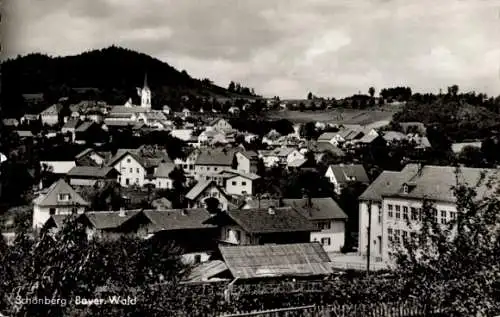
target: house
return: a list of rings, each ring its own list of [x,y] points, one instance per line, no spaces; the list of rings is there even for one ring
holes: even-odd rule
[[[88,159],[94,163],[98,166],[102,166],[105,164],[106,160],[110,159],[110,153],[108,152],[99,152],[95,150],[92,148],[88,148],[86,149],[75,156],[75,160],[78,162],[82,162],[84,160]],[[80,164],[78,165],[82,165],[84,164]]]
[[[53,126],[59,123],[59,115],[63,107],[61,104],[54,104],[41,112],[40,115],[41,120],[43,125],[46,125]]]
[[[80,123],[79,119],[70,119],[68,120],[67,120],[61,129],[61,131],[63,135],[68,135],[68,133],[71,137],[70,139],[72,143],[73,142],[75,141],[75,132],[77,127]]]
[[[191,111],[188,109],[187,108],[183,108],[181,112],[183,117],[186,118],[190,116],[191,115]]]
[[[235,154],[233,149],[219,148],[214,149],[207,149],[201,150],[196,160],[195,165],[195,179],[199,180],[204,178],[205,180],[213,174],[215,174],[225,169],[231,169],[232,167],[236,167]]]
[[[244,139],[246,143],[251,143],[259,138],[259,136],[255,134],[251,133],[247,133],[244,135]]]
[[[262,143],[267,145],[272,146],[277,144],[277,140],[281,137],[281,134],[277,132],[277,131],[273,129],[264,136],[262,140]]]
[[[173,161],[177,166],[181,167],[186,175],[187,176],[191,176],[194,174],[195,170],[195,164],[198,156],[200,152],[198,149],[194,149],[189,152],[189,153],[185,159],[177,158]]]
[[[149,219],[149,223],[146,228],[149,235],[153,235],[149,238],[158,241],[170,242],[175,241],[176,245],[180,246],[183,251],[182,259],[184,263],[198,263],[208,261],[212,252],[216,250],[216,246],[219,235],[219,228],[211,221],[212,216],[207,209],[199,208],[193,209],[146,210],[143,211],[144,215]]]
[[[281,147],[273,150],[267,151],[259,151],[259,155],[263,161],[266,167],[270,167],[278,165],[283,166],[288,166],[288,164],[292,162],[300,159],[304,159],[306,157],[295,148],[287,147]]]
[[[238,107],[234,106],[233,106],[228,109],[228,113],[232,114],[233,115],[238,115],[241,111]]]
[[[407,138],[406,134],[396,131],[385,131],[382,136],[386,142],[390,143],[399,142],[400,142],[407,139]]]
[[[125,235],[130,235],[144,238],[148,235],[145,228],[148,223],[148,220],[140,210],[122,210],[116,211],[98,211],[86,212],[79,217],[78,221],[85,225],[87,236],[90,239],[117,239]]]
[[[336,158],[340,158],[345,156],[345,152],[343,150],[336,146],[328,142],[319,142],[311,141],[306,143],[305,147],[306,151],[310,151],[314,153],[316,155],[315,156],[326,153],[330,154],[332,157]],[[321,158],[322,157],[317,157],[317,161],[318,163]]]
[[[180,139],[184,141],[189,141],[193,135],[193,129],[175,129],[170,132],[170,135],[174,137]]]
[[[103,131],[100,125],[92,121],[85,121],[76,128],[75,133],[75,139],[76,143],[83,144],[88,142],[91,143],[96,143],[107,142],[108,138],[107,134]]]
[[[18,126],[19,125],[19,121],[17,119],[13,118],[7,118],[2,120],[3,125],[7,127],[14,128]]]
[[[338,146],[342,144],[355,141],[355,140],[360,138],[365,134],[361,131],[356,129],[345,128],[341,128],[338,132],[326,132],[322,134],[318,137],[318,142],[327,142],[333,145]]]
[[[172,171],[176,168],[175,164],[171,162],[164,162],[159,164],[151,178],[156,188],[167,189],[172,189],[173,187],[173,181],[169,176]]]
[[[45,191],[39,194],[39,196],[33,200],[33,221],[32,223],[34,228],[41,228],[51,215],[81,214],[90,206],[89,202],[85,201],[67,182],[61,179],[54,183]]]
[[[171,162],[167,154],[161,151],[157,151],[153,150],[151,153],[147,153],[146,149],[119,149],[115,155],[110,160],[107,165],[115,168],[121,174],[118,179],[121,186],[126,187],[134,185],[141,187],[148,183],[151,183],[152,176],[154,175],[156,170],[161,163]]]
[[[500,172],[496,169],[466,168],[458,168],[450,166],[424,166],[417,164],[407,164],[401,172],[384,171],[363,193],[359,198],[359,251],[363,256],[367,254],[368,243],[371,243],[371,255],[388,261],[393,248],[391,241],[401,241],[415,234],[415,230],[419,229],[422,217],[422,205],[425,198],[433,203],[434,210],[432,215],[438,224],[444,224],[457,219],[456,196],[455,198],[453,187],[462,184],[475,187],[477,199],[481,199],[495,194],[496,186],[490,187],[488,183],[498,181]],[[368,229],[370,225],[370,236],[368,236]]]
[[[257,174],[250,173],[246,173],[236,170],[224,170],[219,173],[224,180],[226,193],[232,195],[252,195],[254,194],[257,183],[260,178]]]
[[[477,141],[475,142],[471,142],[453,143],[451,146],[453,153],[457,154],[461,153],[464,148],[467,147],[471,147],[475,148],[480,149],[482,145],[481,141]]]
[[[198,144],[201,146],[206,145],[210,145],[218,143],[224,144],[228,143],[223,132],[214,130],[207,130],[202,132],[201,132],[199,136],[198,137]]]
[[[243,280],[251,279],[274,278],[290,278],[292,277],[303,278],[307,277],[312,278],[324,277],[332,274],[332,268],[330,264],[330,259],[319,243],[295,243],[293,244],[282,244],[223,246],[219,246],[220,253],[233,278],[237,278]]]
[[[326,171],[325,176],[334,186],[334,190],[339,196],[343,188],[344,188],[350,183],[355,182],[359,182],[368,185],[370,181],[366,172],[362,164],[353,164],[349,165],[339,164],[334,165],[330,165]]]
[[[223,118],[216,118],[208,124],[207,128],[208,128],[215,131],[225,131],[232,130],[232,126],[231,125],[228,121]]]
[[[193,266],[187,276],[183,278],[182,283],[198,283],[202,282],[205,283],[210,282],[231,281],[231,275],[226,264],[221,260],[207,260],[209,261],[199,263],[199,264]]]
[[[24,114],[20,119],[20,123],[23,124],[30,124],[39,120],[40,120],[40,114]]]
[[[51,173],[59,175],[66,175],[70,170],[76,166],[76,164],[75,160],[62,160],[58,161],[54,160],[43,160],[39,162],[42,169],[49,169]]]
[[[306,197],[301,199],[282,199],[283,206],[291,207],[299,212],[315,226],[315,230],[311,232],[310,241],[313,242],[319,242],[327,252],[340,252],[345,243],[345,229],[347,218],[347,216],[337,203],[331,198],[310,198]]]
[[[18,130],[16,131],[15,131],[21,141],[22,140],[30,139],[34,138],[34,136],[32,132],[28,130]]]
[[[83,166],[75,166],[68,172],[67,176],[69,179],[69,184],[72,186],[97,186],[101,187],[112,182],[116,182],[120,174],[117,170],[111,167],[105,167]]]
[[[244,173],[257,173],[258,167],[258,163],[259,159],[258,154],[254,151],[247,151],[243,149],[241,150],[236,150],[235,155],[236,160],[237,164],[236,169]]]
[[[215,181],[209,180],[200,180],[196,185],[189,190],[185,197],[188,201],[190,208],[217,208],[221,210],[227,210],[231,201],[229,197],[222,187],[218,185]]]
[[[170,114],[172,110],[171,107],[167,106],[169,105],[164,105],[162,108],[162,112],[167,115],[169,115]]]
[[[227,244],[240,245],[252,245],[267,244],[271,243],[275,244],[298,243],[310,242],[310,233],[316,229],[307,219],[294,209],[289,207],[277,208],[273,207],[268,208],[252,209],[228,210],[226,214],[222,214],[218,220],[221,230],[221,240]]]

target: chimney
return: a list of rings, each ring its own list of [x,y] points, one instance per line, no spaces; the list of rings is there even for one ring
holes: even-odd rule
[[[126,212],[124,208],[122,206],[119,211],[119,217],[124,217],[126,216]]]
[[[271,205],[268,209],[268,214],[271,215],[275,215],[275,208],[272,206]]]
[[[283,197],[281,195],[278,200],[278,207],[283,207],[284,205]]]

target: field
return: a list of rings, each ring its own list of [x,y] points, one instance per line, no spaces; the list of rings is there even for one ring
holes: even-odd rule
[[[367,125],[381,121],[391,121],[393,115],[397,112],[397,108],[378,108],[375,110],[369,110],[347,109],[338,108],[336,109],[332,109],[321,111],[295,111],[285,110],[268,112],[267,117],[271,119],[286,119],[294,123],[304,123],[312,121],[316,121],[340,124],[352,124]]]

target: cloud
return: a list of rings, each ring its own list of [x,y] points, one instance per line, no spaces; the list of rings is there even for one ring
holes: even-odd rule
[[[410,1],[404,0],[272,0],[140,0],[5,0],[2,31],[4,56],[13,56],[38,51],[56,55],[76,54],[89,49],[100,48],[115,44],[150,54],[199,78],[208,77],[224,87],[233,79],[256,89],[259,93],[293,98],[304,97],[309,90],[320,95],[340,97],[361,91],[366,92],[371,85],[380,88],[396,85],[409,85],[416,91],[435,91],[456,83],[464,90],[480,90],[492,94],[500,94],[500,0],[442,0],[438,2],[431,0]]]

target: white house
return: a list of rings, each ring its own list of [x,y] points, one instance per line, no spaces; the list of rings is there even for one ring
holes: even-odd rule
[[[181,167],[186,175],[191,176],[194,174],[195,170],[195,164],[198,156],[200,152],[198,149],[194,149],[189,153],[185,159],[177,158],[174,161],[175,165]]]
[[[342,189],[346,187],[350,183],[355,182],[359,182],[363,184],[368,185],[370,181],[366,172],[362,164],[351,164],[347,165],[341,164],[334,165],[330,165],[326,171],[325,176],[334,186],[334,191],[340,196]]]
[[[170,132],[171,136],[180,139],[184,141],[189,141],[192,137],[193,133],[193,129],[175,129]]]
[[[236,162],[237,160],[237,165],[236,169],[239,171],[246,173],[257,173],[258,158],[258,154],[256,152],[252,151],[241,150],[241,151],[238,150],[235,154]]]
[[[42,169],[43,169],[45,165],[48,169],[49,168],[51,173],[58,174],[67,174],[70,170],[76,166],[75,160],[61,161],[50,161],[46,160],[48,161],[40,161],[40,165]]]
[[[298,149],[289,147],[282,147],[273,150],[267,151],[259,151],[259,156],[263,161],[265,166],[268,167],[276,166],[277,165],[288,166],[289,163],[306,158]]]
[[[195,164],[195,179],[200,180],[209,180],[212,175],[218,173],[223,170],[231,169],[235,163],[235,151],[232,149],[227,149],[207,149],[200,151]]]
[[[260,176],[252,173],[246,173],[235,170],[226,170],[219,173],[224,180],[225,188],[226,193],[232,195],[253,195],[255,191],[257,181],[260,179]]]
[[[67,183],[62,179],[51,185],[47,190],[34,199],[33,204],[33,228],[41,228],[52,215],[60,215],[79,214],[83,213],[90,204],[86,201]]]
[[[81,160],[85,158],[88,158],[93,162],[99,166],[101,166],[105,164],[106,158],[104,155],[91,148],[86,149],[75,156],[75,160]]]
[[[232,126],[231,125],[228,121],[223,118],[217,118],[210,122],[207,128],[209,128],[216,131],[225,131],[232,130]]]
[[[40,115],[41,120],[42,124],[51,126],[55,125],[59,123],[59,114],[61,111],[63,107],[61,104],[54,104],[41,112]]]
[[[174,163],[168,162],[164,162],[166,163],[161,163],[156,169],[152,178],[156,188],[167,189],[172,189],[173,187],[173,182],[169,175],[176,167]]]
[[[124,187],[128,187],[132,185],[136,185],[142,187],[146,182],[147,171],[145,166],[141,158],[132,150],[120,149],[110,161],[107,165],[113,167],[121,174],[118,178],[120,185]]]
[[[408,164],[401,172],[385,171],[371,184],[359,198],[359,246],[358,251],[366,256],[369,242],[371,246],[371,255],[385,260],[391,260],[392,241],[398,242],[413,236],[420,225],[422,217],[422,205],[424,198],[432,200],[434,209],[432,215],[438,223],[443,224],[457,219],[456,200],[452,187],[457,185],[457,178],[459,183],[475,186],[485,173],[484,179],[498,180],[498,170],[494,169],[466,168],[460,168],[457,176],[455,167],[449,166],[420,166],[416,164]],[[497,187],[489,188],[484,180],[476,190],[478,199],[493,194]],[[370,227],[370,236],[368,236],[368,227]]]

